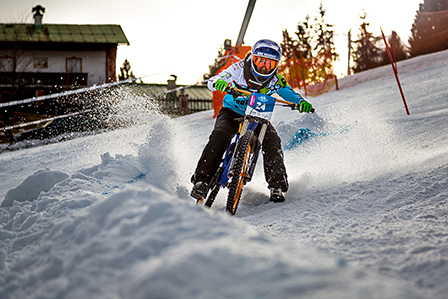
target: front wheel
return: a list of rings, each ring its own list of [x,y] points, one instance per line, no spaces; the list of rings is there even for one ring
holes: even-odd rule
[[[219,184],[215,184],[215,185],[212,189],[212,190],[207,199],[204,205],[209,208],[211,208],[212,204],[213,204],[216,197],[219,191],[220,187],[220,185]]]
[[[230,183],[228,187],[229,191],[227,202],[226,209],[231,215],[235,215],[241,196],[243,189],[244,185],[250,157],[251,149],[251,140],[254,133],[251,131],[247,131],[245,135],[240,138],[239,144],[237,148],[234,159],[233,176]]]

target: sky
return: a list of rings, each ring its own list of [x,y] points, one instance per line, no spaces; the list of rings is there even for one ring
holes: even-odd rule
[[[2,0],[0,15],[0,22],[33,22],[31,10],[35,5],[40,4],[46,8],[43,23],[70,24],[120,24],[131,46],[119,46],[117,56],[117,70],[127,58],[135,75],[147,83],[166,83],[171,74],[178,76],[178,84],[193,84],[202,79],[202,75],[208,72],[225,40],[231,38],[233,45],[237,39],[249,1],[235,0],[222,1],[208,0],[176,0],[168,1],[140,0],[129,2],[120,0],[78,1],[56,0],[44,0],[40,2],[24,0],[7,1]],[[370,1],[348,0],[321,0],[326,12],[326,21],[334,25],[336,50],[341,55],[335,65],[335,72],[339,77],[347,75],[348,53],[348,41],[347,34],[350,29],[354,39],[359,32],[360,18],[364,10],[367,14],[367,20],[370,24],[369,31],[379,36],[381,26],[387,35],[394,29],[406,44],[417,11],[422,0],[384,0]],[[276,0],[257,0],[244,40],[245,44],[250,46],[260,39],[267,38],[280,43],[282,38],[282,30],[287,29],[291,36],[296,30],[298,22],[304,21],[307,14],[312,19],[318,15],[320,0]]]
[[[341,89],[312,98],[316,113],[303,114],[281,106],[275,108],[272,121],[285,146],[284,155],[290,186],[284,203],[270,203],[260,156],[252,181],[245,185],[236,215],[232,217],[225,213],[227,189],[220,191],[210,210],[196,204],[189,195],[192,185],[189,180],[215,122],[212,109],[174,119],[139,107],[140,99],[123,89],[113,90],[120,99],[116,117],[141,117],[141,125],[70,139],[71,135],[60,136],[52,141],[65,140],[44,145],[42,141],[15,144],[17,151],[1,151],[0,159],[0,298],[5,299],[75,299],[84,298],[107,299],[138,299],[159,298],[182,299],[236,298],[247,299],[314,299],[318,298],[351,299],[446,299],[448,291],[448,163],[447,97],[448,65],[448,50],[399,62],[400,78],[410,111],[409,117],[405,112],[391,67],[387,65],[341,79]],[[311,136],[300,143],[296,137],[301,129],[309,129]]]

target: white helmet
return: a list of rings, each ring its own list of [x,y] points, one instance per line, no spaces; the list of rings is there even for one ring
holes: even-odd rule
[[[280,60],[281,54],[281,50],[280,46],[276,43],[270,40],[262,39],[255,43],[252,49],[251,55],[252,57],[251,66],[252,72],[255,78],[258,82],[263,83],[270,79],[277,69]]]

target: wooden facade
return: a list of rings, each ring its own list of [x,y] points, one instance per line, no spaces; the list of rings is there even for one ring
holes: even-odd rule
[[[116,65],[117,45],[130,45],[120,25],[83,25],[49,24],[42,23],[42,14],[40,10],[40,18],[35,17],[35,24],[0,24],[0,103],[54,93],[70,89],[116,81]]]

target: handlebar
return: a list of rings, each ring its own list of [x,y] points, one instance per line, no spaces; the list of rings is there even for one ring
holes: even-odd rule
[[[226,92],[232,95],[237,96],[245,95],[250,96],[252,93],[249,91],[240,89],[235,87],[229,86],[228,86],[226,90]],[[299,105],[286,101],[279,99],[277,99],[277,101],[285,105],[282,106],[290,107],[292,111],[293,110],[299,110]],[[313,113],[315,112],[315,108],[312,108],[310,112]]]
[[[299,110],[299,105],[297,104],[291,103],[289,104],[285,104],[282,106],[290,107],[292,111],[293,110]],[[315,111],[315,108],[313,108],[309,111],[312,113],[316,112]]]
[[[228,86],[226,90],[226,92],[232,95],[237,96],[245,95],[250,96],[251,94],[251,92],[249,91],[240,89],[235,87],[229,86]]]

